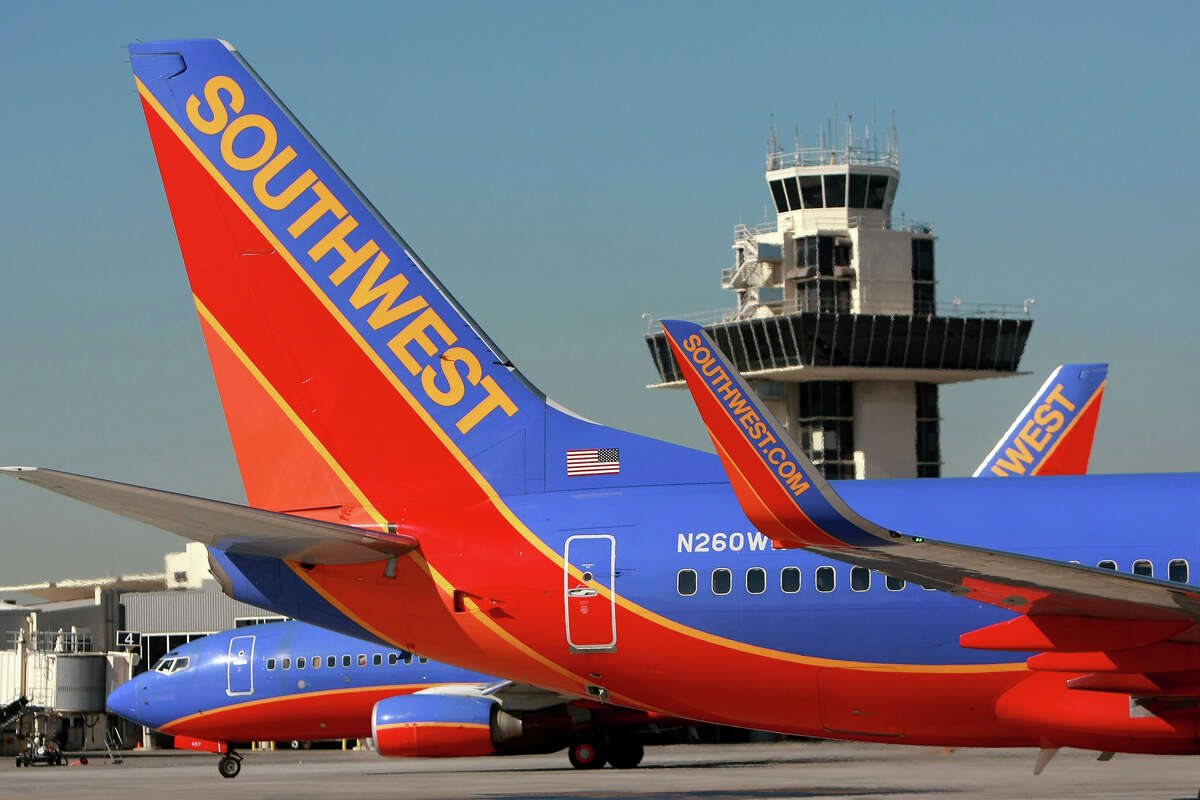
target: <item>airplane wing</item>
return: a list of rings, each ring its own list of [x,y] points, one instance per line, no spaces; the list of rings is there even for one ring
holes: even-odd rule
[[[973,474],[973,477],[1086,474],[1107,376],[1108,365],[1103,363],[1067,364],[1057,367]]]
[[[43,468],[13,466],[0,468],[1,473],[123,516],[226,551],[274,557],[296,562],[320,564],[344,564],[377,561],[409,552],[418,546],[417,540],[411,536],[341,525],[219,501],[174,493]]]
[[[926,539],[917,531],[895,531],[876,524],[856,513],[812,466],[699,326],[687,322],[664,321],[666,336],[746,515],[781,547],[797,547],[1011,611],[1022,616],[962,635],[963,647],[1040,653],[1029,660],[1030,668],[1101,674],[1084,676],[1088,688],[1115,691],[1150,674],[1200,669],[1200,647],[1195,623],[1200,619],[1200,588],[1186,585],[1015,553]],[[1198,691],[1195,680],[1187,691]]]

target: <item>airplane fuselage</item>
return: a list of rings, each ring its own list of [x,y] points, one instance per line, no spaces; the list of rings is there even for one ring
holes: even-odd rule
[[[499,500],[528,530],[494,528],[472,545],[472,530],[437,538],[417,556],[399,559],[392,579],[379,564],[277,568],[279,564],[241,556],[218,556],[236,594],[288,614],[308,614],[331,598],[341,609],[318,620],[351,634],[376,636],[433,658],[566,692],[598,695],[617,703],[705,721],[808,735],[952,745],[1032,745],[1046,740],[1046,725],[1057,726],[1065,745],[1135,749],[1131,734],[1155,751],[1192,752],[1197,748],[1194,725],[1132,714],[1128,696],[1066,689],[1064,673],[1030,671],[1023,654],[964,649],[957,637],[1012,616],[1001,609],[895,581],[799,550],[776,550],[749,526],[727,484],[696,484],[518,495]],[[1158,577],[1196,562],[1196,532],[1176,523],[1195,514],[1200,477],[1174,475],[1000,480],[845,482],[836,487],[854,507],[891,528],[983,547],[993,544],[1049,559],[1095,564],[1110,560],[1127,573],[1136,561],[1148,561]],[[1025,699],[1037,697],[1046,714],[1033,720],[1024,701],[1020,713],[1006,713],[1006,697]]]

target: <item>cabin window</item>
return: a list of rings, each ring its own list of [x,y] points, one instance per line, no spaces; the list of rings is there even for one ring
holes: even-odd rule
[[[381,653],[376,653],[373,655],[372,662],[373,666],[381,666],[383,662],[383,657]]]
[[[1189,570],[1188,561],[1181,559],[1170,560],[1168,567],[1168,580],[1180,583],[1188,583],[1189,579]]]
[[[691,569],[681,569],[677,575],[677,592],[682,596],[690,596],[695,594],[697,590],[697,574],[695,570]]]
[[[329,668],[335,668],[337,663],[337,658],[333,655],[329,655],[326,660],[326,666]]]
[[[266,661],[266,669],[269,671],[274,671],[276,667],[276,658],[268,658]]]
[[[801,587],[801,572],[799,568],[792,566],[784,568],[781,572],[780,579],[781,590],[786,593],[795,593],[799,591]]]
[[[419,663],[427,663],[429,659],[423,656],[419,656],[418,659]]]
[[[822,195],[822,182],[820,176],[804,176],[799,178],[801,194],[805,209],[818,209],[824,206]]]
[[[852,173],[850,176],[849,188],[850,186],[848,205],[855,208],[865,208],[868,177],[866,174],[856,174]]]
[[[788,205],[781,180],[774,180],[769,182],[769,186],[778,212],[783,213],[788,211]]]
[[[412,663],[413,658],[412,653],[408,652],[409,651],[404,651],[402,656],[405,664],[408,665]]]
[[[319,669],[321,666],[322,660],[320,656],[313,656],[311,659],[311,665],[313,669]]]
[[[713,571],[711,579],[712,592],[717,595],[723,595],[728,594],[731,590],[731,571],[726,568],[720,568]]]
[[[869,209],[882,209],[887,192],[888,184],[888,177],[885,175],[871,175],[869,178],[869,183],[867,195],[867,203],[866,207]]]
[[[367,664],[367,658],[366,654],[359,653],[357,659],[357,665],[360,667],[365,667]]]
[[[860,592],[869,590],[871,581],[870,570],[864,567],[858,566],[853,566],[850,572],[850,584],[853,591]]]
[[[832,208],[845,206],[846,180],[846,175],[841,174],[837,175],[824,175],[826,206]]]
[[[800,195],[797,182],[795,177],[787,177],[784,181],[785,192],[789,207],[793,211],[801,209]]]
[[[1116,571],[1117,569],[1117,563],[1112,560],[1102,560],[1097,563],[1098,568]]]
[[[834,568],[830,566],[822,566],[817,568],[815,577],[817,591],[823,593],[832,592],[836,586],[836,572]]]
[[[298,657],[296,661],[296,669],[305,669],[307,664],[305,657]]]
[[[1153,566],[1152,562],[1146,559],[1138,559],[1133,562],[1132,569],[1134,574],[1139,576],[1152,577],[1153,575]]]
[[[748,593],[753,594],[761,594],[765,592],[766,582],[766,570],[760,567],[749,568],[746,574],[746,588]]]
[[[886,588],[890,591],[900,591],[904,589],[906,585],[906,581],[904,579],[895,577],[890,575],[886,577]]]
[[[348,654],[344,654],[342,657],[342,667],[352,667],[352,657]]]
[[[393,666],[399,663],[399,654],[395,652],[388,653],[388,662],[389,666]]]
[[[289,670],[291,667],[291,661],[290,657],[284,657],[281,661],[281,670]]]

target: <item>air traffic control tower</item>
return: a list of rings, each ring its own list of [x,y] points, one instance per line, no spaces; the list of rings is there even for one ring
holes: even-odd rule
[[[940,384],[1015,375],[1031,326],[1029,303],[1008,306],[937,303],[932,225],[903,219],[895,223],[891,212],[900,177],[895,126],[880,147],[867,136],[856,141],[850,124],[839,144],[804,147],[799,140],[793,152],[783,152],[775,141],[768,147],[765,179],[777,213],[775,219],[753,227],[734,226],[733,265],[722,270],[722,287],[737,294],[736,309],[683,316],[702,325],[827,478],[939,477],[941,471],[939,401]],[[661,381],[651,388],[684,386],[657,320],[652,319],[645,337]]]

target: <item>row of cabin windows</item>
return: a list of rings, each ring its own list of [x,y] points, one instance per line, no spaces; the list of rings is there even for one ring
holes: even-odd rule
[[[805,209],[849,207],[854,208],[882,209],[887,195],[889,179],[888,175],[850,173],[847,187],[847,174],[808,175],[768,181],[778,213]]]
[[[832,566],[825,565],[816,568],[814,575],[815,589],[822,594],[834,591],[837,585],[837,570]],[[802,580],[800,567],[788,566],[779,571],[779,589],[786,594],[800,592]],[[764,594],[767,587],[767,570],[761,567],[750,567],[745,574],[745,589],[748,594]],[[711,592],[716,595],[726,595],[732,591],[733,583],[732,571],[727,568],[717,568],[712,571],[710,578]],[[852,566],[849,571],[849,584],[852,591],[867,592],[872,586],[872,571],[862,566]],[[698,575],[695,569],[681,569],[677,574],[677,592],[684,597],[696,594],[698,589]],[[1188,562],[1183,559],[1173,559],[1168,564],[1168,579],[1173,582],[1187,583],[1189,578]],[[1132,572],[1139,576],[1153,577],[1153,563],[1146,559],[1139,559],[1132,563]],[[888,591],[900,591],[906,588],[906,580],[890,576],[883,576]],[[1102,569],[1117,570],[1117,562],[1110,560],[1102,560],[1096,565]],[[928,591],[933,589],[928,586],[921,586]]]
[[[295,669],[321,669],[323,656],[313,656],[309,658],[301,656],[295,659]],[[273,658],[266,659],[266,669],[271,672],[278,667],[283,670],[290,670],[292,666],[292,657]],[[406,664],[411,664],[414,658],[413,653],[405,652],[391,652],[387,654],[387,662],[389,666],[397,665],[401,660]],[[374,653],[370,659],[370,664],[377,667],[383,665],[384,653]],[[336,668],[338,661],[338,657],[334,655],[324,656],[324,665],[329,668]],[[342,667],[352,667],[355,663],[355,658],[349,654],[342,654],[341,659]],[[357,666],[362,667],[368,666],[368,654],[359,653],[357,657]],[[419,663],[425,663],[429,660],[424,657],[417,657]]]

